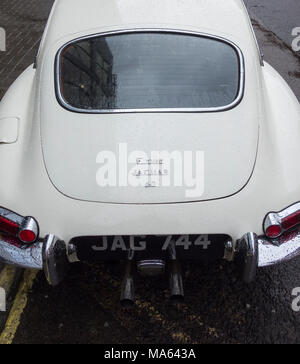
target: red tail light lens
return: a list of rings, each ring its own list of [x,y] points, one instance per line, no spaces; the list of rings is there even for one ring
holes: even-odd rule
[[[37,238],[34,232],[29,230],[23,230],[19,233],[19,237],[22,242],[27,243],[33,243],[36,239]]]
[[[266,236],[272,239],[275,239],[279,237],[284,233],[300,225],[300,202],[292,205],[278,212],[270,212],[265,218],[263,226]]]
[[[27,244],[34,243],[37,239],[39,235],[39,229],[38,225],[36,221],[33,217],[24,217],[13,212],[5,208],[0,207],[0,231],[18,239],[23,243]]]
[[[4,217],[0,216],[0,231],[10,234],[15,235],[19,232],[19,225],[16,223]]]
[[[282,219],[282,225],[283,229],[287,230],[292,228],[299,224],[300,224],[300,211],[298,211]]]
[[[278,225],[273,225],[269,226],[266,230],[266,235],[270,238],[275,238],[279,236],[280,236],[280,235],[282,231],[280,226]]]

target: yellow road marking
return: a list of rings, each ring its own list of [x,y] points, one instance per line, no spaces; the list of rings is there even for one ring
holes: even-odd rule
[[[24,273],[23,279],[16,296],[11,310],[4,329],[0,336],[0,344],[11,344],[13,340],[19,325],[21,316],[27,304],[28,294],[32,287],[38,271],[32,270],[26,270]]]
[[[190,307],[185,304],[183,304],[178,307],[178,309],[183,312],[184,312],[185,316],[190,322],[194,322],[195,323],[200,327],[202,327],[205,332],[210,336],[214,336],[215,338],[219,338],[219,333],[218,333],[216,328],[207,327],[202,321],[200,316],[193,312]]]
[[[9,291],[9,290],[13,283],[14,282],[15,274],[17,270],[15,267],[6,265],[3,269],[0,274],[0,286],[2,289],[3,287],[6,292]]]
[[[160,312],[149,302],[142,300],[139,295],[136,295],[136,309],[139,314],[145,313],[152,322],[155,322],[160,325],[162,329],[172,337],[172,339],[181,344],[197,344],[197,342],[193,341],[190,335],[184,332],[178,324],[174,322],[168,322],[164,315]],[[109,275],[104,272],[101,272],[101,277],[112,286],[115,288],[119,288],[120,286],[119,282],[117,281]],[[103,298],[99,300],[99,298],[94,293],[94,297],[98,302],[103,304]],[[132,318],[135,322],[136,317]],[[94,266],[90,264],[91,268]],[[125,329],[127,327],[124,325]]]
[[[142,301],[139,295],[136,295],[136,307],[139,314],[143,312],[146,313],[149,318],[161,324],[163,329],[171,334],[173,340],[182,344],[197,344],[197,341],[188,334],[182,330],[178,324],[167,321],[163,314],[158,311],[151,303],[143,300]],[[177,305],[177,310],[183,312],[186,319],[193,323],[197,325],[201,331],[206,333],[209,337],[219,338],[220,334],[216,328],[208,327],[203,321],[199,315],[193,311],[190,307],[185,304]],[[101,274],[105,281],[110,283],[114,288],[119,288],[120,284],[111,276],[105,272],[102,271]],[[93,264],[89,264],[90,266],[94,268]],[[129,321],[130,319],[126,320]]]

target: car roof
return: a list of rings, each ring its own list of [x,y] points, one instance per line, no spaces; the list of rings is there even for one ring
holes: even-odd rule
[[[240,44],[245,40],[249,41],[249,37],[252,31],[246,9],[242,0],[127,0],[56,0],[51,13],[45,34],[46,43],[50,44],[62,38],[71,40],[81,36],[105,31],[144,28],[168,28],[172,29],[196,31],[225,37]]]

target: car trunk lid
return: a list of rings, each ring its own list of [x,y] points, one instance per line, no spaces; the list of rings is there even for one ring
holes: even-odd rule
[[[87,114],[73,113],[60,107],[55,112],[47,105],[48,112],[42,112],[42,142],[45,164],[51,181],[60,192],[72,198],[88,201],[112,203],[142,204],[179,203],[223,198],[239,192],[247,183],[251,176],[255,163],[258,140],[258,114],[254,104],[251,111],[247,113],[247,103],[242,103],[234,109],[217,113],[139,113]]]

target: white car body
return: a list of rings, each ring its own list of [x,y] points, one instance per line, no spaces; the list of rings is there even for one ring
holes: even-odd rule
[[[280,211],[300,200],[300,166],[297,159],[300,154],[300,111],[299,102],[287,84],[273,68],[262,60],[247,12],[241,0],[138,0],[88,0],[84,2],[69,0],[55,1],[42,41],[35,66],[31,66],[16,80],[0,103],[0,141],[1,179],[0,197],[1,205],[23,216],[34,216],[39,225],[41,240],[52,233],[68,245],[72,238],[82,236],[103,236],[225,234],[231,237],[234,250],[237,242],[249,231],[264,237],[263,222],[269,211]],[[143,112],[77,113],[62,107],[58,102],[55,90],[55,58],[60,49],[76,39],[109,32],[141,31],[142,30],[198,34],[221,38],[235,45],[242,52],[244,64],[244,89],[241,101],[231,109],[217,112],[192,112],[160,110]],[[140,187],[99,187],[96,182],[96,174],[99,166],[96,162],[98,153],[103,149],[118,153],[119,143],[127,143],[130,152],[143,150],[147,155],[154,151],[205,151],[204,189],[201,197],[186,196],[184,188],[175,186],[151,188]],[[298,242],[288,254],[298,254],[300,248]],[[14,263],[13,260],[2,258],[5,262]],[[233,251],[229,259],[233,259]]]

